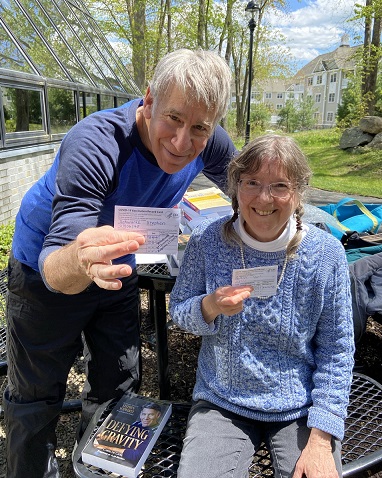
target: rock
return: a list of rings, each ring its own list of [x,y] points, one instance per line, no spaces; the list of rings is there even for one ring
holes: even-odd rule
[[[341,137],[339,147],[342,149],[354,148],[355,147],[365,145],[371,142],[374,136],[372,134],[366,133],[359,127],[351,127],[346,129],[345,129]]]
[[[359,125],[360,129],[364,132],[373,134],[377,134],[382,132],[382,117],[376,116],[365,116],[365,117],[361,119]]]
[[[373,140],[368,144],[368,147],[375,149],[379,149],[382,150],[382,132],[375,135]]]

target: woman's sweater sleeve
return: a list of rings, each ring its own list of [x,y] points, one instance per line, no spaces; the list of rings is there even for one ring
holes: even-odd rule
[[[316,368],[313,374],[312,406],[309,411],[308,426],[318,428],[342,439],[344,435],[344,423],[352,377],[352,370],[354,363],[354,336],[351,304],[349,270],[343,247],[339,242],[330,241],[325,246],[325,254],[326,258],[318,267],[322,268],[322,273],[317,275],[327,282],[324,287],[323,309],[319,318],[314,339]]]

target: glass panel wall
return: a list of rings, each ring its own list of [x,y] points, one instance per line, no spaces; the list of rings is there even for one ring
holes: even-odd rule
[[[127,102],[127,100],[122,98],[117,98],[117,106],[120,106]]]
[[[115,104],[114,101],[114,97],[110,95],[101,95],[101,110],[105,109],[109,109],[114,108]]]
[[[0,0],[0,150],[17,145],[29,144],[60,140],[71,127],[84,117],[100,109],[112,108],[142,95],[132,78],[81,0]]]
[[[29,18],[14,0],[0,2],[0,15],[9,27],[11,34],[16,38],[17,44],[25,54],[25,56],[30,58],[34,65],[36,72],[43,76],[60,79],[69,79],[62,69],[42,38],[38,30],[34,27]],[[52,26],[47,22],[41,25],[48,37],[52,30]],[[37,7],[29,9],[32,15],[38,11]],[[4,57],[4,52],[2,51],[2,57]],[[34,59],[38,59],[37,63]]]
[[[97,95],[93,93],[87,92],[81,92],[80,97],[80,119],[82,119],[86,116],[90,115],[98,110],[97,99]]]
[[[7,136],[13,133],[31,131],[43,131],[43,97],[42,90],[30,90],[22,88],[2,87],[3,111],[5,122],[5,132]]]
[[[74,18],[68,9],[62,13],[57,8],[55,4],[52,0],[43,0],[41,3],[52,21],[57,27],[57,35],[61,38],[61,32],[65,32],[65,38],[55,47],[59,46],[57,54],[63,63],[69,67],[73,80],[83,83],[89,83],[98,87],[110,89],[110,86],[103,76],[102,72],[93,57],[94,53],[90,56],[79,39],[78,35],[75,31]]]
[[[0,16],[0,68],[23,72],[28,73],[34,73],[33,69],[31,65],[18,47],[14,40],[9,35],[6,30],[5,24]]]
[[[67,89],[54,87],[48,87],[48,101],[50,116],[50,121],[51,133],[54,134],[66,133],[76,122],[77,115],[76,114],[76,96],[75,92]]]

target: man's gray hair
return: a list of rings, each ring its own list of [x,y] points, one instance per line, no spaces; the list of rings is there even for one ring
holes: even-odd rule
[[[200,102],[209,109],[215,110],[215,122],[217,123],[226,113],[228,108],[230,96],[231,76],[231,71],[226,61],[215,52],[199,49],[194,51],[187,49],[179,49],[166,55],[158,62],[152,79],[150,83],[150,90],[153,96],[154,100],[164,98],[171,88],[175,86],[181,90],[191,102]]]

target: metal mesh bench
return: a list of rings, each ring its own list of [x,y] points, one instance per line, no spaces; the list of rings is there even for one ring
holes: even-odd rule
[[[7,274],[6,270],[1,270],[0,273],[0,415],[1,411],[2,396],[6,386],[7,361],[6,360],[6,323],[5,314],[6,306],[7,284]]]
[[[382,469],[382,385],[365,375],[354,372],[344,440],[342,446],[343,477],[363,477]],[[155,445],[141,473],[138,478],[157,478],[161,477],[172,478],[176,477],[189,408],[189,404],[179,403],[173,403],[173,414]],[[111,476],[116,477],[116,475],[83,463],[81,459],[81,451],[89,439],[93,437],[99,425],[111,409],[114,402],[109,402],[99,408],[73,455],[73,465],[76,476],[80,478],[95,478]],[[273,476],[273,472],[268,451],[264,445],[254,456],[250,471],[250,478]]]

